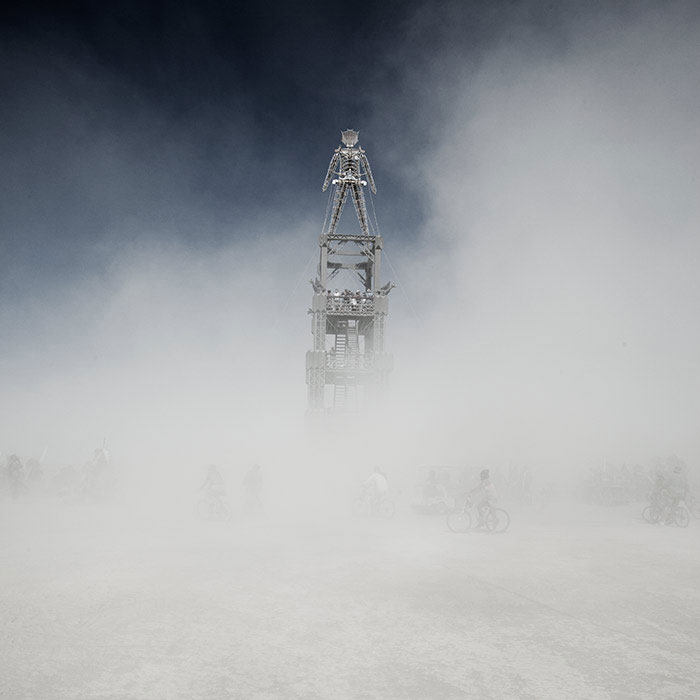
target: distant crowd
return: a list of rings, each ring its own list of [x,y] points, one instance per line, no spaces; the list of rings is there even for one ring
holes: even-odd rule
[[[595,468],[591,468],[583,485],[583,494],[589,501],[603,505],[616,505],[644,500],[661,485],[668,484],[674,492],[678,491],[683,499],[689,489],[689,477],[688,468],[684,461],[673,454],[664,460],[657,460],[654,464],[645,467],[638,464],[613,464],[605,462]]]
[[[544,506],[555,497],[563,495],[575,496],[596,505],[614,506],[630,503],[649,502],[658,512],[658,518],[671,519],[679,506],[686,507],[692,515],[700,516],[700,499],[696,500],[687,465],[675,455],[648,466],[604,463],[590,469],[585,477],[580,480],[578,489],[573,487],[565,494],[561,492],[561,481],[534,478],[532,469],[523,465],[511,465],[505,469],[494,467],[489,469],[441,467],[427,469],[413,483],[419,490],[419,501],[412,506],[416,512],[446,512],[453,508],[468,494],[479,498],[481,504],[493,505],[498,499],[513,504]],[[67,500],[104,500],[114,495],[118,479],[109,451],[104,446],[94,450],[92,455],[81,467],[65,466],[49,470],[44,465],[44,455],[22,459],[18,454],[0,455],[0,496],[19,499],[26,495],[51,495]],[[215,464],[204,468],[205,477],[200,490],[199,512],[201,516],[209,519],[227,517],[232,513],[224,480]],[[381,468],[377,467],[363,484],[362,508],[370,510],[394,508],[388,498],[389,482],[387,475]],[[262,470],[258,464],[248,470],[242,483],[244,500],[242,506],[243,512],[254,513],[262,511]],[[399,480],[405,480],[406,473],[399,470]]]
[[[364,303],[373,300],[374,296],[374,292],[370,291],[353,291],[346,289],[341,291],[337,290],[332,291],[328,290],[325,295],[330,299],[338,299],[352,303]]]
[[[45,452],[40,458],[30,457],[23,460],[18,454],[0,455],[0,499],[4,496],[14,500],[21,500],[26,497],[39,496],[55,497],[64,502],[96,502],[109,500],[115,496],[118,486],[118,472],[114,465],[109,451],[104,446],[94,450],[93,455],[82,466],[77,468],[71,465],[49,468],[44,465]],[[228,516],[231,512],[226,483],[217,465],[203,466],[204,480],[195,495],[199,499],[196,510],[205,519],[220,518],[223,512]],[[248,470],[242,483],[244,501],[241,509],[249,514],[262,511],[262,468],[256,464]]]
[[[105,447],[94,449],[93,456],[79,468],[69,465],[61,467],[49,474],[44,465],[44,457],[29,457],[23,461],[18,454],[11,454],[4,458],[0,455],[0,494],[4,491],[13,499],[25,495],[50,494],[62,497],[69,497],[99,499],[106,497],[114,491],[115,475],[109,452]]]

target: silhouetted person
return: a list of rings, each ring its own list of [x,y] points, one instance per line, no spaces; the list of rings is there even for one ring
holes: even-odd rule
[[[250,512],[256,512],[262,510],[261,492],[262,494],[262,475],[260,465],[256,464],[249,469],[244,478],[243,483],[245,495],[246,509]]]
[[[6,466],[7,477],[11,495],[14,499],[24,490],[24,482],[25,474],[21,459],[15,454],[9,456]]]
[[[480,484],[470,492],[470,496],[477,500],[477,509],[479,517],[477,526],[484,525],[486,513],[494,506],[497,500],[497,492],[490,478],[490,473],[488,469],[485,469],[480,472]]]

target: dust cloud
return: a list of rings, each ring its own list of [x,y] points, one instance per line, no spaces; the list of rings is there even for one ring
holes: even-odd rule
[[[398,294],[404,315],[415,325],[395,329],[402,352],[396,356],[407,403],[414,399],[431,404],[435,442],[447,446],[450,461],[470,453],[479,462],[518,460],[547,463],[564,472],[604,459],[641,461],[678,451],[697,463],[700,447],[694,425],[700,412],[698,378],[699,334],[695,319],[700,302],[696,265],[700,252],[697,186],[699,140],[696,119],[700,98],[694,75],[699,63],[697,22],[683,23],[681,12],[645,12],[624,23],[613,16],[568,26],[566,48],[551,55],[536,32],[519,31],[473,66],[466,58],[453,57],[441,68],[449,83],[432,83],[419,104],[439,115],[440,139],[421,169],[422,182],[430,195],[430,214],[419,248],[390,248],[410,296],[410,307]],[[420,388],[410,388],[417,367]]]
[[[0,693],[13,697],[600,697],[693,697],[697,689],[698,530],[696,493],[700,460],[699,202],[700,22],[688,4],[606,13],[582,12],[560,27],[556,43],[520,15],[494,40],[472,52],[438,12],[425,7],[413,13],[381,60],[388,73],[404,64],[399,83],[375,99],[364,123],[337,124],[369,133],[388,108],[397,139],[367,154],[373,165],[420,196],[425,216],[411,233],[392,230],[393,204],[378,195],[376,206],[387,255],[382,281],[393,280],[387,341],[396,365],[381,403],[323,422],[307,417],[303,357],[311,342],[309,307],[325,200],[319,189],[328,161],[294,163],[294,177],[283,177],[285,153],[270,155],[271,186],[306,187],[291,210],[267,203],[263,186],[256,206],[243,207],[246,171],[256,157],[253,115],[243,101],[224,114],[166,115],[144,100],[136,112],[119,109],[128,87],[99,68],[35,60],[43,80],[15,91],[8,109],[18,120],[4,138],[2,226],[8,231],[0,307],[0,464],[4,468],[0,500]],[[487,468],[509,522],[463,505]],[[387,498],[361,498],[362,485],[377,465],[388,476]],[[669,501],[649,500],[659,473],[668,477]],[[411,135],[431,129],[415,148],[401,139],[402,119]],[[439,50],[414,38],[432,36],[437,27],[446,37]],[[11,454],[24,462],[20,487]],[[340,228],[355,224],[347,205]]]

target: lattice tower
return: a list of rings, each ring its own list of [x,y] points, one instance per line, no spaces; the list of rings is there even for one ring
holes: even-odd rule
[[[334,152],[321,191],[331,188],[327,212],[319,242],[318,278],[310,281],[314,290],[311,307],[313,346],[306,356],[306,379],[308,387],[308,406],[311,413],[344,413],[363,409],[386,381],[392,366],[392,356],[385,351],[385,329],[388,312],[388,295],[394,285],[390,282],[380,287],[380,276],[383,244],[376,218],[368,215],[364,190],[368,185],[370,199],[377,190],[366,153],[358,144],[358,131],[341,131],[342,143]],[[360,231],[342,233],[337,230],[347,195],[352,197]],[[334,287],[341,275],[349,276],[354,282],[354,287]]]

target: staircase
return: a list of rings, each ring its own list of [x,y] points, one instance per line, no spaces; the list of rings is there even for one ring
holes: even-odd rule
[[[346,405],[346,385],[335,385],[334,388],[333,407],[334,411],[339,412],[344,412]]]
[[[336,367],[345,367],[347,359],[347,339],[345,334],[337,334],[335,337],[335,348]]]
[[[333,405],[333,410],[338,413],[345,413],[356,412],[358,409],[358,392],[357,387],[353,384],[342,384],[334,386]]]
[[[357,320],[348,320],[338,328],[335,337],[334,353],[335,361],[335,368],[339,370],[352,370],[357,369],[359,362],[359,339],[358,335],[359,327]],[[344,413],[356,411],[358,407],[358,392],[355,374],[351,372],[344,380],[345,384],[335,384],[333,395],[333,408],[335,412]]]
[[[356,368],[358,364],[359,345],[358,336],[358,324],[357,320],[349,320],[347,330],[347,343],[346,358],[347,362],[346,366]]]

